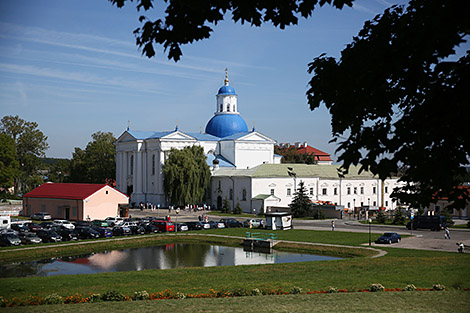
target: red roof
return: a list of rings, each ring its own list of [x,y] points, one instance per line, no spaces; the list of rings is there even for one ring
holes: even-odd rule
[[[306,146],[304,146],[297,148],[297,154],[314,154],[317,160],[320,161],[332,161],[330,154],[326,153],[308,145]]]
[[[46,198],[69,199],[74,199],[83,200],[87,198],[91,195],[103,188],[107,186],[106,184],[92,184],[70,183],[46,183],[23,195],[23,198]]]

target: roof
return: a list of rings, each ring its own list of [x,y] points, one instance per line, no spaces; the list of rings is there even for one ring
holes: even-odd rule
[[[288,168],[292,168],[291,172],[295,172],[297,178],[302,178],[317,177],[325,179],[338,179],[338,170],[341,165],[319,165],[315,164],[311,165],[305,164],[264,164],[248,169],[235,169],[221,168],[214,172],[214,176],[246,176],[256,178],[277,178],[290,177]],[[351,166],[349,169],[349,173],[343,178],[348,179],[377,179],[372,173],[364,171],[359,174],[360,166]]]
[[[107,186],[115,190],[120,193],[122,193],[108,185],[104,184],[91,184],[69,183],[46,183],[23,195],[23,198],[51,198],[64,199],[83,200],[87,198],[103,188]]]
[[[205,131],[208,134],[221,138],[233,135],[242,132],[249,132],[245,121],[239,114],[235,113],[223,113],[214,115],[209,121],[206,126]]]
[[[177,132],[177,130],[169,131],[163,131],[159,132],[153,131],[142,131],[128,130],[130,131],[126,131],[137,140],[155,139],[159,139],[169,135],[173,133]],[[190,136],[194,138],[199,141],[216,141],[220,139],[216,137],[209,134],[201,133],[187,133],[179,131],[182,133]]]
[[[332,161],[330,154],[327,153],[317,149],[308,145],[306,146],[304,146],[297,148],[297,154],[313,154],[318,161]]]

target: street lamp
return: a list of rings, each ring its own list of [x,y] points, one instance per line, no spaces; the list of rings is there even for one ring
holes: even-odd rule
[[[369,246],[371,246],[371,222],[372,222],[371,218],[368,219],[369,227]]]

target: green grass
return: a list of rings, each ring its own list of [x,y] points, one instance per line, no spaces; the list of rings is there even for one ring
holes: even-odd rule
[[[470,228],[466,225],[468,224],[461,224],[455,225],[455,224],[449,228],[454,229],[468,229]]]
[[[255,312],[362,312],[423,312],[427,313],[438,312],[449,312],[456,313],[469,311],[470,292],[446,291],[444,292],[399,292],[371,293],[321,294],[244,297],[208,299],[196,299],[172,300],[124,302],[106,302],[68,305],[55,305],[8,308],[1,309],[5,312],[45,312],[54,313],[68,310],[79,313],[98,312],[172,312],[244,312],[248,313]]]

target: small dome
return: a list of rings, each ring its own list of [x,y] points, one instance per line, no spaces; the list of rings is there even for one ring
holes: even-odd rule
[[[228,85],[225,85],[221,87],[218,92],[218,95],[236,95],[235,91],[232,87]]]
[[[241,132],[247,132],[248,130],[246,123],[242,117],[238,114],[219,114],[212,117],[209,121],[206,126],[205,133],[221,138],[229,136]]]

